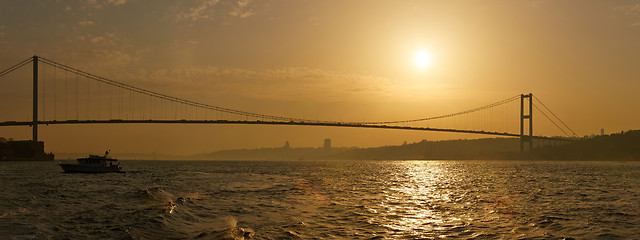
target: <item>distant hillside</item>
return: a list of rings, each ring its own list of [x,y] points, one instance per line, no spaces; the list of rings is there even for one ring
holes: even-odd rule
[[[333,148],[329,149],[319,148],[271,148],[249,149],[229,150],[219,151],[197,156],[197,158],[205,159],[224,160],[304,160],[318,159],[331,160],[356,160],[379,159],[478,159],[515,158],[514,154],[519,150],[519,139],[515,138],[491,138],[489,139],[461,140],[435,141],[430,141],[424,140],[420,142],[408,144],[404,144],[400,146],[387,146],[371,148]]]
[[[196,158],[212,160],[294,160],[317,159],[330,159],[329,155],[344,151],[348,148],[333,148],[329,149],[319,148],[287,148],[281,147],[279,148],[271,148],[249,149],[225,150],[219,151],[196,156]]]
[[[316,159],[331,160],[383,160],[387,159],[462,160],[515,160],[519,159],[542,160],[640,160],[640,131],[636,130],[622,133],[581,139],[577,141],[555,145],[537,146],[530,152],[520,154],[520,138],[494,138],[463,140],[429,141],[425,140],[419,142],[397,146],[388,146],[369,148],[268,148],[231,150],[219,151],[195,156],[191,158],[200,159],[225,160],[312,160]]]
[[[640,130],[634,130],[623,132],[616,134],[597,136],[566,144],[555,146],[547,146],[538,148],[529,155],[529,158],[534,159],[557,160],[640,160]]]
[[[356,149],[352,149],[334,154],[328,157],[332,159],[352,159],[356,160],[363,159],[512,159],[516,157],[519,150],[519,139],[515,138],[487,138],[485,139],[461,140],[431,141],[424,140],[420,142],[398,146],[388,146],[372,148]]]

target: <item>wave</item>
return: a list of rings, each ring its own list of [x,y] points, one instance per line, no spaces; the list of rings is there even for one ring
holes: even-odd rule
[[[199,239],[250,239],[256,234],[252,229],[245,227],[238,227],[236,218],[225,213],[215,212],[209,209],[207,200],[212,200],[207,196],[197,192],[177,193],[172,193],[162,186],[154,185],[140,190],[137,194],[138,200],[143,200],[140,204],[136,206],[132,214],[143,218],[136,222],[143,222],[143,224],[138,224],[127,229],[127,233],[134,239],[182,239],[186,238]]]

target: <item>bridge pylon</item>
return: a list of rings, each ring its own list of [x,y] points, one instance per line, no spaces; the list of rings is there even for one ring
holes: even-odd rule
[[[533,93],[527,94],[521,94],[521,103],[520,126],[520,153],[524,152],[525,141],[526,143],[527,141],[529,146],[528,150],[531,151],[533,147],[533,129],[532,116],[533,108],[532,110],[533,104]],[[525,135],[525,119],[527,118],[529,127],[528,130],[528,135]],[[525,98],[528,102],[528,108],[525,107]],[[525,112],[525,108],[529,110]]]
[[[34,55],[32,58],[33,70],[33,111],[32,130],[33,132],[32,138],[33,143],[38,141],[38,56]]]

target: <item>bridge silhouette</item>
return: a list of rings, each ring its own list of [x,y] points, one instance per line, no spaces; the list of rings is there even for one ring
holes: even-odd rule
[[[532,149],[534,140],[573,141],[576,136],[575,132],[533,94],[520,94],[506,99],[468,110],[441,115],[405,120],[383,121],[332,121],[289,117],[244,111],[197,102],[138,87],[92,74],[39,56],[32,56],[0,72],[0,85],[2,78],[28,65],[32,65],[32,112],[30,120],[0,120],[0,126],[32,126],[32,141],[38,141],[38,125],[101,124],[240,124],[317,126],[386,129],[463,133],[513,137],[519,137],[522,152],[528,142],[528,148]],[[533,135],[533,122],[534,110],[541,114],[545,119],[562,132],[565,136]],[[510,128],[514,119],[513,112],[519,115],[519,130]],[[456,127],[448,127],[453,122],[460,125]],[[513,110],[508,108],[514,106],[520,110]]]

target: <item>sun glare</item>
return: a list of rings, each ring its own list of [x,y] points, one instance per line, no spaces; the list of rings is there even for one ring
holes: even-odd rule
[[[415,54],[415,58],[414,58],[416,66],[421,69],[424,69],[431,65],[432,59],[430,54],[424,51],[419,51]]]

